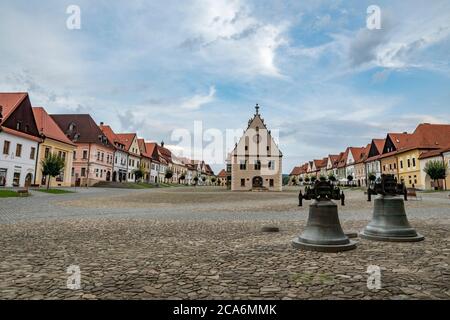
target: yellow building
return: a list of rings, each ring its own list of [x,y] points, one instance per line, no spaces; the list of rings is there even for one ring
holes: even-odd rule
[[[393,174],[398,180],[397,160],[397,158],[395,154],[386,154],[388,155],[383,155],[380,157],[381,169],[381,173],[384,174]]]
[[[444,159],[444,161],[447,165],[447,173],[445,181],[445,188],[446,190],[450,190],[450,148],[448,148],[444,150],[442,154]]]
[[[393,174],[399,181],[399,175],[398,160],[397,156],[410,142],[412,138],[412,134],[404,133],[388,133],[385,140],[382,153],[379,158],[381,166],[381,174]]]
[[[60,156],[65,162],[65,166],[60,175],[54,178],[50,178],[50,186],[53,187],[59,186],[70,187],[71,183],[73,157],[73,153],[76,148],[76,145],[70,141],[55,122],[47,113],[43,107],[33,107],[33,112],[37,126],[43,140],[39,147],[37,162],[37,167],[35,179],[35,184],[46,186],[48,177],[42,175],[42,166],[41,162],[50,154],[55,154]]]
[[[419,148],[407,151],[397,153],[397,159],[398,175],[399,181],[403,181],[408,188],[415,187],[415,188],[424,189],[425,187],[421,182],[422,180],[423,170],[420,166],[419,157],[422,152]]]
[[[450,125],[422,123],[418,125],[412,134],[405,133],[388,133],[383,150],[383,154],[380,156],[382,173],[395,174],[398,180],[404,182],[407,188],[414,187],[420,189],[430,189],[430,183],[427,179],[427,176],[423,170],[428,158],[435,156],[440,156],[443,161],[443,152],[439,149],[446,150],[450,144]],[[429,153],[428,157],[423,155]]]

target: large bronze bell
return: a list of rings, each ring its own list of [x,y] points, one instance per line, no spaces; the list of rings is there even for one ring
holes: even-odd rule
[[[292,245],[296,248],[315,251],[330,252],[336,252],[350,250],[356,248],[356,242],[350,240],[344,233],[340,224],[337,206],[332,200],[342,199],[343,195],[339,193],[339,188],[332,186],[330,182],[320,181],[316,181],[314,188],[306,188],[305,199],[313,199],[313,202],[310,204],[307,224],[303,233],[297,238],[292,241]]]
[[[380,179],[369,186],[367,193],[370,201],[372,194],[379,194],[374,200],[374,205],[373,216],[371,221],[360,234],[361,237],[370,240],[407,242],[420,241],[424,239],[423,235],[418,234],[415,229],[411,227],[407,218],[404,205],[404,199],[406,199],[406,189],[403,183],[398,184],[393,175],[382,175]],[[404,195],[403,199],[400,195]]]

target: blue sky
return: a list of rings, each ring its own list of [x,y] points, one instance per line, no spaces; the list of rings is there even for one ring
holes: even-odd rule
[[[109,123],[119,132],[137,131],[140,136],[152,141],[164,141],[170,145],[173,130],[179,128],[193,129],[194,121],[203,121],[203,128],[232,129],[244,128],[254,111],[253,106],[259,102],[264,119],[271,129],[279,129],[279,143],[284,155],[283,168],[286,173],[302,162],[342,151],[348,146],[363,146],[373,138],[383,138],[386,132],[412,131],[419,122],[450,123],[450,1],[260,1],[231,0],[151,1],[18,1],[0,1],[0,91],[29,91],[33,105],[45,107],[50,113],[91,113],[97,122]],[[73,3],[81,8],[81,30],[66,29],[66,8]],[[366,8],[373,3],[381,8],[381,30],[366,29]],[[216,164],[213,169],[218,170],[222,164]]]

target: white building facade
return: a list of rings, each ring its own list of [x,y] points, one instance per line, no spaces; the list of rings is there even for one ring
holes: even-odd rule
[[[0,132],[0,144],[1,148],[0,163],[0,187],[20,187],[29,186],[34,183],[38,146],[38,142],[18,136],[4,132]]]
[[[35,174],[39,144],[42,140],[38,129],[36,123],[29,98],[27,93],[0,93],[0,187],[26,187],[35,183]]]

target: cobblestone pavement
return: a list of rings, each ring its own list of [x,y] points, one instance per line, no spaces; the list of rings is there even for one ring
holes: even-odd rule
[[[296,206],[296,195],[292,192],[265,195],[263,202],[260,194],[233,194],[214,189],[198,190],[199,195],[192,195],[190,189],[164,190],[91,190],[68,195],[38,195],[28,198],[0,199],[0,299],[147,299],[170,298],[193,299],[355,299],[450,299],[450,221],[446,194],[424,195],[423,201],[408,201],[407,208],[411,224],[426,237],[425,241],[414,243],[394,243],[376,242],[360,239],[356,250],[339,253],[322,253],[297,250],[291,247],[291,242],[304,228],[307,207],[300,209]],[[345,231],[359,231],[366,225],[370,215],[370,206],[358,192],[348,192],[348,205],[339,209]],[[78,265],[81,270],[81,290],[71,290],[66,287],[69,265]],[[378,265],[381,269],[381,290],[367,289],[368,265]],[[282,230],[278,233],[262,233],[261,226],[276,225]],[[275,208],[289,202],[289,208],[286,212],[275,210],[261,210],[260,206]],[[211,204],[202,193],[218,193]],[[182,193],[190,194],[189,201],[184,197]],[[124,199],[125,191],[132,202]],[[114,208],[120,202],[122,207]]]
[[[10,198],[0,199],[0,223],[11,223],[23,221],[47,221],[51,219],[98,218],[146,218],[162,220],[185,220],[190,221],[205,220],[297,220],[307,218],[308,202],[301,209],[297,205],[297,188],[290,188],[286,191],[279,193],[263,193],[253,192],[238,193],[227,191],[222,188],[192,188],[150,189],[146,190],[79,188],[75,194],[53,195],[34,191],[32,197],[24,198]],[[448,218],[450,214],[450,199],[446,193],[431,193],[422,195],[422,201],[412,200],[405,203],[409,217],[422,219],[437,218]],[[361,191],[346,191],[346,207],[339,207],[340,219],[345,220],[353,220],[370,219],[373,204],[367,201]]]

